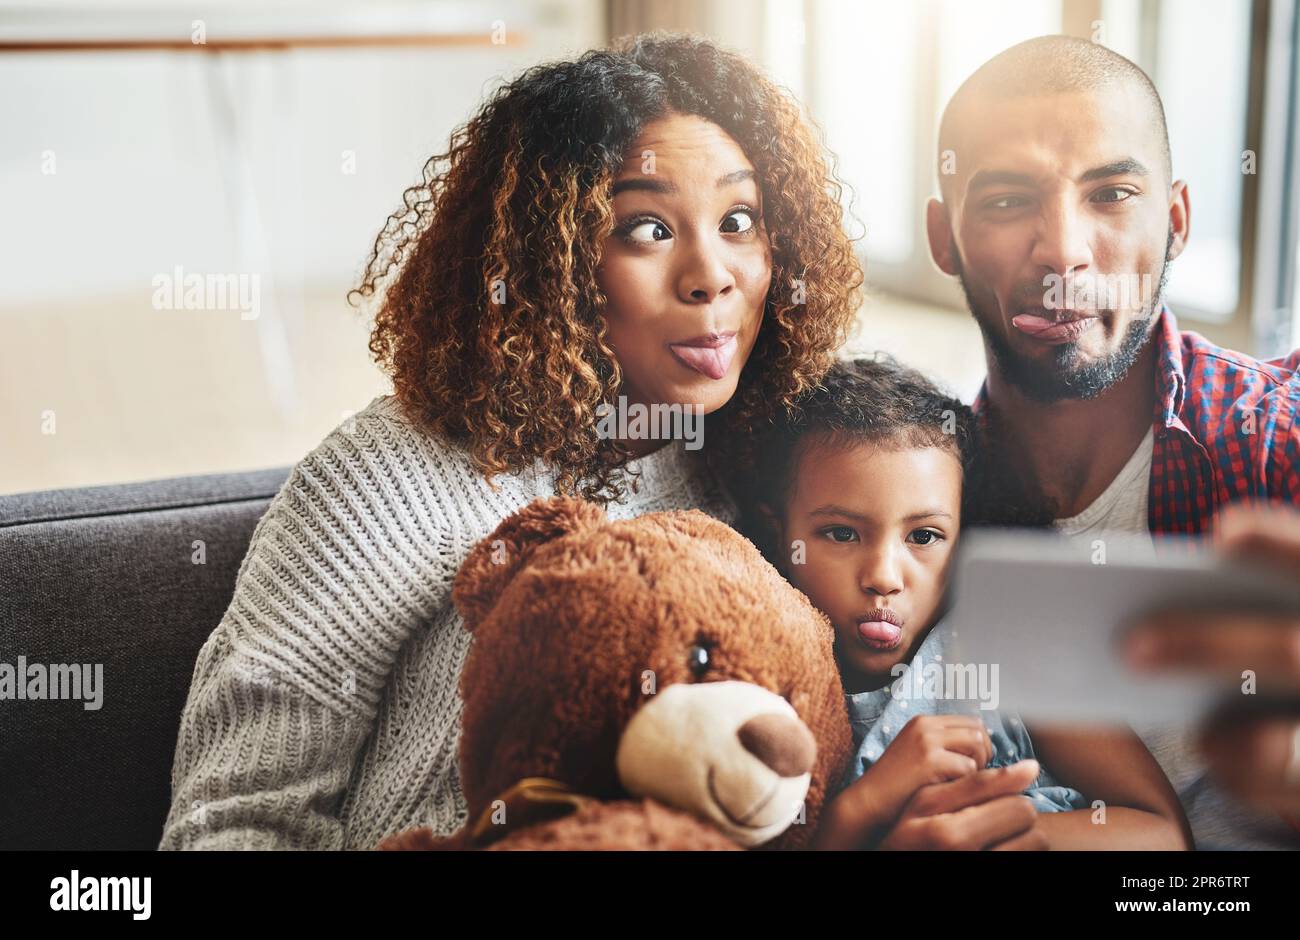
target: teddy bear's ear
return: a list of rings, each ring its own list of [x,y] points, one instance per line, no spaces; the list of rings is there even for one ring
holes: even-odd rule
[[[592,502],[573,497],[555,497],[536,500],[508,517],[488,536],[472,549],[459,570],[452,584],[452,600],[463,616],[466,630],[472,631],[491,608],[505,587],[525,563],[537,547],[565,535],[587,528],[594,528],[608,520],[604,509]]]

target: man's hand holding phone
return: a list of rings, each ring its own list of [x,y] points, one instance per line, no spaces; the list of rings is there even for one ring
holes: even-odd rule
[[[1247,671],[1255,677],[1271,708],[1261,708],[1246,698],[1226,705],[1208,719],[1201,728],[1201,746],[1220,783],[1243,799],[1292,815],[1291,823],[1300,830],[1300,772],[1300,617],[1203,606],[1191,610],[1172,608],[1145,619],[1126,635],[1122,649],[1131,668],[1149,673],[1198,672],[1241,683]],[[1225,557],[1282,571],[1300,583],[1300,511],[1277,505],[1233,505],[1220,512],[1215,531],[1217,548]]]

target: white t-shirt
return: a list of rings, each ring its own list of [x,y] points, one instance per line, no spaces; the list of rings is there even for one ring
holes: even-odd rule
[[[1148,497],[1154,440],[1153,429],[1148,429],[1147,434],[1124,466],[1100,496],[1091,504],[1077,515],[1055,521],[1055,526],[1064,534],[1073,539],[1106,531],[1115,531],[1127,533],[1149,534],[1148,517]]]
[[[1300,847],[1300,837],[1278,815],[1245,806],[1219,788],[1207,773],[1207,767],[1194,748],[1195,729],[1150,724],[1133,727],[1164,771],[1181,800],[1198,849],[1279,849]],[[1106,490],[1080,514],[1054,522],[1058,530],[1069,538],[1089,541],[1106,531],[1149,535],[1148,498],[1154,439],[1151,429]]]

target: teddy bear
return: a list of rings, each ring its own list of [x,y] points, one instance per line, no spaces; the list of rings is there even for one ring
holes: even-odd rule
[[[380,849],[678,849],[801,848],[810,844],[823,805],[841,779],[850,754],[851,732],[827,619],[736,530],[696,509],[654,513],[613,521],[599,505],[570,496],[538,499],[507,518],[470,552],[453,581],[452,598],[473,638],[458,686],[464,703],[458,767],[470,821],[450,837],[438,838],[426,827],[387,837]]]

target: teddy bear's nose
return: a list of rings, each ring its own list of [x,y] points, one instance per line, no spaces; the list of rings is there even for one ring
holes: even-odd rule
[[[814,737],[804,724],[797,718],[775,713],[764,713],[747,720],[737,732],[740,741],[745,748],[782,777],[796,777],[810,772],[815,759],[816,745]]]

